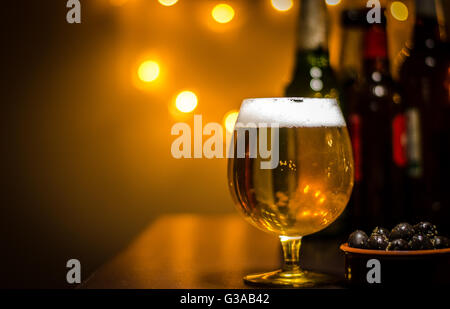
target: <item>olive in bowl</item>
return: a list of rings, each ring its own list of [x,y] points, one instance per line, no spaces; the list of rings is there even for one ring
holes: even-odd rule
[[[378,287],[383,286],[424,286],[450,284],[450,242],[448,238],[438,234],[435,226],[428,222],[421,222],[415,225],[400,223],[390,230],[376,227],[368,237],[364,231],[358,230],[349,235],[348,242],[339,246],[345,257],[345,278],[347,283],[352,286]]]

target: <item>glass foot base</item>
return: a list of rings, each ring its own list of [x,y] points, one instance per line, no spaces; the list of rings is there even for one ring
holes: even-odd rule
[[[306,288],[317,287],[325,285],[329,285],[337,282],[337,278],[324,274],[307,271],[300,271],[292,272],[288,271],[276,270],[276,271],[264,273],[256,274],[252,274],[245,276],[243,280],[246,284],[260,286],[285,287]]]

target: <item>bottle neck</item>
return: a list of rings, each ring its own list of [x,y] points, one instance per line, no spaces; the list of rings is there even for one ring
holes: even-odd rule
[[[388,59],[384,58],[377,58],[375,59],[366,59],[364,62],[364,70],[366,74],[370,75],[374,72],[378,72],[383,75],[385,76],[390,75],[389,64],[389,63]]]
[[[421,17],[432,18],[436,19],[437,17],[437,13],[436,9],[435,0],[415,0],[415,3],[416,17]]]
[[[298,20],[297,37],[297,51],[316,50],[321,49],[325,51],[328,51],[327,32],[327,15],[325,1],[321,0],[300,0],[300,11]]]
[[[356,28],[344,28],[344,32],[342,42],[342,48],[340,58],[340,69],[345,78],[349,78],[356,79],[361,76],[362,68],[362,49],[363,33],[360,29]]]
[[[414,29],[413,33],[414,49],[420,50],[433,49],[440,41],[439,25],[438,21],[437,12],[437,8],[434,0],[415,0],[416,8],[416,16]]]
[[[387,52],[387,40],[385,27],[380,25],[374,25],[369,28],[366,33],[364,39],[364,69],[366,74],[370,74],[375,71],[377,71],[384,75],[389,75],[389,62]]]

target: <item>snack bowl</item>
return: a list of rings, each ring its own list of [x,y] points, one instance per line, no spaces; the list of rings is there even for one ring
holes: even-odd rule
[[[350,286],[369,287],[394,286],[411,286],[450,285],[450,248],[442,249],[399,251],[394,251],[363,249],[349,247],[347,242],[339,246],[345,255],[345,280]]]

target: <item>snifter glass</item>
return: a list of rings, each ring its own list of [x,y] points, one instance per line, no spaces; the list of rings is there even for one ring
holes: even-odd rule
[[[302,270],[300,266],[300,249],[302,237],[319,231],[325,228],[337,219],[346,207],[353,187],[353,160],[351,144],[345,122],[336,100],[315,98],[260,98],[243,100],[230,146],[230,154],[228,162],[228,181],[230,190],[237,207],[247,221],[261,230],[279,236],[284,254],[284,261],[281,269],[266,273],[247,275],[243,280],[248,283],[278,286],[307,287],[329,282],[330,278],[323,274]]]

